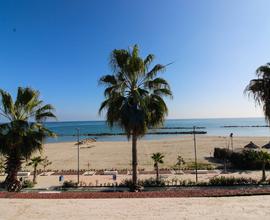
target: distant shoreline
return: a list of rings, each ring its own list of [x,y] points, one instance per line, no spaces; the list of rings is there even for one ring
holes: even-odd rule
[[[170,135],[187,134],[207,134],[207,132],[205,131],[194,131],[196,132],[190,131],[186,131],[188,132],[149,132],[145,134],[148,135]],[[121,133],[94,133],[80,134],[80,136],[124,136],[127,134],[123,132],[119,132]],[[67,135],[57,134],[57,136],[62,137],[76,137],[77,135],[75,134],[71,135]]]
[[[221,128],[250,128],[248,127],[253,128],[259,128],[270,127],[269,125],[242,125],[244,126],[238,125],[231,125],[227,126],[221,126]]]
[[[163,139],[167,137],[171,137],[182,138],[183,135],[193,135],[193,127],[196,126],[196,134],[200,135],[221,136],[228,136],[232,133],[236,136],[266,136],[270,135],[269,127],[268,126],[263,118],[248,118],[250,119],[236,118],[234,119],[205,119],[201,120],[197,119],[191,120],[186,119],[184,120],[174,120],[170,119],[165,121],[163,126],[159,126],[154,128],[150,128],[146,134],[142,139],[146,140],[151,139]],[[58,135],[58,139],[47,138],[46,142],[61,142],[76,141],[78,129],[80,134],[80,139],[84,138],[94,138],[100,141],[113,141],[126,140],[125,132],[121,127],[116,124],[112,128],[104,121],[78,121],[76,122],[63,122],[45,123],[46,127]]]

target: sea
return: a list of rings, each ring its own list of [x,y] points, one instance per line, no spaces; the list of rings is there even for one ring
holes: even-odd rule
[[[270,136],[270,128],[266,126],[267,124],[264,118],[216,118],[214,119],[170,119],[166,120],[162,128],[150,129],[149,132],[154,133],[163,132],[167,132],[167,134],[146,134],[142,139],[146,140],[161,139],[173,137],[181,138],[185,134],[169,134],[175,132],[191,132],[194,126],[198,127],[197,131],[203,131],[207,133],[202,135],[215,136],[229,136],[232,132],[234,136]],[[54,138],[46,138],[45,142],[47,143],[76,141],[79,133],[80,140],[87,138],[94,138],[98,141],[122,141],[128,138],[124,135],[111,135],[112,134],[118,134],[123,132],[121,128],[117,126],[110,128],[105,121],[67,121],[63,122],[46,122],[44,125],[58,135]],[[109,135],[99,136],[102,133],[109,133]]]

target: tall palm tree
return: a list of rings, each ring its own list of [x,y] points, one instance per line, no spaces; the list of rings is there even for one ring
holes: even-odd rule
[[[159,164],[163,164],[164,162],[163,160],[165,156],[161,153],[159,152],[155,153],[153,153],[151,157],[153,159],[154,163],[154,167],[156,171],[156,180],[158,183],[159,179]]]
[[[268,64],[259,67],[256,71],[256,73],[257,79],[252,79],[249,84],[246,88],[245,91],[248,95],[253,97],[255,101],[255,103],[263,107],[264,114],[267,122],[270,123],[270,63],[266,63]]]
[[[137,168],[138,164],[137,155],[137,139],[144,136],[148,128],[159,126],[163,123],[164,119],[168,112],[167,106],[162,97],[167,96],[172,97],[172,93],[169,85],[166,80],[157,76],[159,72],[164,72],[166,66],[159,64],[155,65],[151,68],[151,64],[154,59],[154,55],[150,54],[144,59],[139,56],[139,47],[136,45],[127,50],[123,49],[118,50],[118,49],[113,50],[110,60],[112,70],[112,74],[101,77],[100,81],[106,88],[104,92],[105,99],[100,106],[99,113],[106,109],[106,119],[109,126],[119,125],[125,132],[128,139],[132,138],[132,164],[133,174],[132,178],[135,191],[136,190],[137,184]]]
[[[37,169],[38,165],[42,164],[45,159],[40,156],[36,156],[36,157],[31,158],[29,163],[27,163],[27,166],[33,166],[34,170],[33,175],[33,181],[34,185],[36,183]]]
[[[54,109],[52,105],[44,105],[42,101],[39,98],[39,92],[30,88],[26,88],[18,87],[17,96],[14,102],[11,95],[3,90],[0,90],[0,116],[4,117],[5,123],[0,124],[0,151],[6,158],[6,170],[7,176],[5,180],[5,185],[8,191],[20,191],[21,185],[17,178],[17,174],[21,167],[23,161],[29,159],[33,152],[42,151],[43,141],[44,137],[54,135],[51,131],[45,128],[43,122],[48,118],[55,118],[55,116],[52,112]]]

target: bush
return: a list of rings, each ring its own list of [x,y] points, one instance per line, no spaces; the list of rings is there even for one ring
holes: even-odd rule
[[[224,148],[215,148],[214,151],[214,158],[222,160],[227,159],[231,157],[232,151],[228,149]]]
[[[177,185],[182,186],[195,186],[196,184],[197,183],[191,180],[179,180],[179,184]]]
[[[158,181],[154,178],[150,178],[148,179],[142,180],[141,183],[142,181],[142,186],[146,187],[157,186],[165,186],[165,181],[163,180],[158,180]]]
[[[200,170],[213,170],[214,168],[211,164],[207,163],[202,163],[198,162],[197,165],[197,169]],[[189,162],[191,163],[186,163],[185,169],[192,170],[196,169],[195,168],[195,162]]]
[[[30,180],[24,180],[22,183],[22,188],[33,188],[34,187],[34,183]]]
[[[0,183],[0,188],[5,188],[5,182],[3,181],[1,182]]]
[[[241,177],[242,178],[232,177],[226,177],[223,176],[219,177],[215,177],[209,180],[209,181],[208,185],[215,186],[226,186],[243,185],[248,185],[257,184],[259,183],[255,180],[251,178],[247,178]]]
[[[233,168],[240,169],[245,169],[256,170],[261,169],[262,165],[260,161],[258,160],[259,156],[259,151],[251,150],[244,150],[241,152],[233,152],[227,149],[219,148],[215,148],[214,155],[215,158],[218,159],[222,160],[227,159],[231,164]],[[266,165],[266,168],[270,168],[270,166],[268,162]]]
[[[232,153],[230,160],[230,161],[235,168],[248,169],[261,169],[261,163],[257,161],[258,155],[258,151],[250,150],[243,150],[242,152],[238,153]]]
[[[156,179],[154,178],[150,178],[148,179],[142,180],[138,180],[138,185],[142,187],[146,187],[161,186],[165,186],[165,181],[163,180],[156,181]],[[133,187],[133,183],[131,179],[126,179],[122,181],[119,185],[120,186],[122,186],[127,187],[131,189]]]
[[[71,180],[69,181],[65,181],[63,182],[63,186],[61,187],[65,188],[68,188],[77,187],[77,183]]]

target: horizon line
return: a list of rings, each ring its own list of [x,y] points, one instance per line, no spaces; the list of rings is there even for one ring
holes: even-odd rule
[[[207,118],[209,117],[203,118],[169,118],[165,119],[165,121],[168,120],[204,120],[211,119],[209,120],[214,119],[254,119],[265,118],[262,116],[260,117],[211,117]],[[98,120],[94,119],[96,120],[62,120],[50,121],[46,121],[46,123],[63,122],[91,122],[89,121],[94,122],[106,122],[106,120],[102,119]]]

